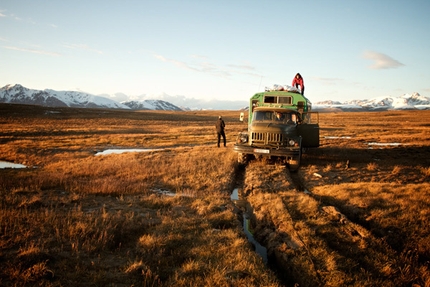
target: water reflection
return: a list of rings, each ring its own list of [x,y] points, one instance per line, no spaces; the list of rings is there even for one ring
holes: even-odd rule
[[[262,257],[264,263],[267,264],[267,249],[263,246],[257,241],[255,239],[253,235],[251,230],[250,225],[251,220],[250,219],[252,215],[252,210],[253,210],[251,206],[246,200],[242,199],[241,200],[239,194],[239,189],[235,188],[232,193],[231,195],[231,199],[236,205],[238,207],[245,211],[243,217],[243,225],[244,231],[247,237],[248,241],[252,243],[254,247],[256,252]]]

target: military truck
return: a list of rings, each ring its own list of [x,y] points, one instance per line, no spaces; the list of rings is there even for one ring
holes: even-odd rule
[[[250,99],[248,119],[248,131],[239,132],[233,150],[238,153],[238,162],[245,165],[250,159],[267,157],[266,158],[279,160],[288,165],[290,171],[296,171],[299,169],[302,153],[304,148],[319,147],[319,114],[311,111],[311,102],[297,91],[293,90],[271,90],[255,94]]]

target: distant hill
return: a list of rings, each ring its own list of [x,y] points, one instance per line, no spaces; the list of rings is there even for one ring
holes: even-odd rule
[[[0,103],[25,104],[37,105],[51,107],[64,107],[87,108],[109,108],[120,109],[143,110],[182,110],[182,109],[168,102],[160,100],[149,100],[125,102],[121,103],[101,96],[97,96],[81,92],[71,91],[57,91],[48,89],[40,90],[29,89],[21,85],[17,84],[15,85],[7,85],[1,88],[0,89]]]
[[[354,100],[341,103],[337,101],[326,101],[314,103],[312,107],[313,111],[369,111],[392,110],[415,110],[413,109],[425,110],[430,109],[430,98],[422,96],[418,93],[411,94],[404,94],[403,96],[395,97],[382,97],[366,100]]]

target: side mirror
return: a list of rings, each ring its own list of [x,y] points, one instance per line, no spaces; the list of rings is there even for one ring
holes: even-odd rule
[[[239,119],[242,123],[244,120],[244,114],[242,111],[240,114],[240,119]]]

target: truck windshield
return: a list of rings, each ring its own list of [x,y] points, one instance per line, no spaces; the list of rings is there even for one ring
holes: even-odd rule
[[[253,115],[253,119],[256,121],[269,122],[278,122],[295,124],[297,120],[297,118],[296,114],[289,112],[266,111],[255,111]]]

